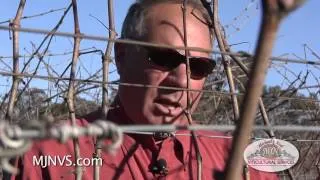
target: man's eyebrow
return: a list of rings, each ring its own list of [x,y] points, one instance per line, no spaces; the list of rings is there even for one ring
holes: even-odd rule
[[[205,19],[205,17],[201,17],[203,18],[199,17],[198,13],[195,13],[195,10],[197,9],[193,8],[191,12],[192,15],[198,20],[202,23],[206,25],[210,28],[213,28],[213,24],[211,22],[207,22],[203,19]]]
[[[160,23],[160,25],[167,25],[171,27],[175,30],[176,30],[178,34],[182,41],[184,39],[183,36],[182,32],[180,32],[179,28],[174,24],[173,23],[166,20],[161,20]]]

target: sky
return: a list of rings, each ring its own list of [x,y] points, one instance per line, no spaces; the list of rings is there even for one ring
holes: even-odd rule
[[[304,52],[303,44],[307,44],[311,48],[320,55],[320,35],[319,37],[320,28],[319,21],[320,13],[319,9],[320,5],[320,0],[307,0],[304,6],[300,8],[288,16],[282,23],[278,33],[273,52],[273,56],[279,56],[298,59],[292,55],[293,53],[302,58],[306,55],[306,59],[319,61],[310,51]],[[229,44],[234,44],[231,48],[235,51],[246,51],[253,53],[255,49],[261,16],[261,6],[259,0],[219,0],[219,15],[222,24],[226,30]],[[107,0],[78,0],[78,4],[80,24],[80,31],[85,34],[107,37],[109,31],[95,19],[95,17],[107,25]],[[60,8],[65,8],[69,5],[70,1],[57,0],[28,0],[23,15],[32,15]],[[22,20],[22,27],[42,29],[50,30],[55,26],[64,11],[57,11],[44,16]],[[81,78],[88,76],[89,72],[93,72],[101,67],[101,60],[99,54],[94,54],[81,57],[79,63],[83,65],[78,67],[83,73],[77,76]],[[33,43],[36,47],[45,36],[32,34],[20,33],[20,54],[27,54],[31,52],[33,48]],[[114,4],[115,12],[116,32],[120,34],[122,23],[129,6],[135,0],[115,0]],[[18,0],[0,0],[4,2],[0,7],[0,22],[14,18],[19,2]],[[72,51],[72,38],[55,37],[49,51],[50,53],[60,53]],[[289,78],[295,78],[287,70],[279,68],[271,68],[268,72],[268,76],[266,80],[266,84],[271,85],[278,85],[284,82],[278,72],[287,74]],[[310,69],[316,75],[308,80],[308,84],[315,84],[320,75],[319,69],[300,64],[288,64],[287,67],[298,75],[300,71],[304,73]],[[0,31],[0,39],[1,43],[0,56],[12,56],[12,44],[10,40],[8,31]],[[68,64],[71,56],[61,56],[63,57],[48,58],[47,61],[51,63],[57,72],[61,73]],[[106,42],[102,42],[83,40],[81,42],[81,49],[94,48],[105,50]],[[73,19],[71,10],[58,31],[67,32],[73,32]],[[11,82],[9,78],[0,77],[0,91],[8,91],[8,87],[3,85],[7,85]],[[47,82],[39,80],[33,82],[35,86],[47,86]],[[110,77],[112,81],[118,78],[117,73],[112,73]],[[11,58],[1,59],[11,65]],[[0,71],[7,69],[0,61]],[[22,63],[26,61],[26,58],[22,58]],[[112,65],[111,71],[116,68]],[[7,23],[0,25],[9,25]],[[30,70],[33,68],[31,64]]]

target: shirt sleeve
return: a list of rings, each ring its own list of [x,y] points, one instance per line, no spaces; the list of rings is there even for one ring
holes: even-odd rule
[[[279,179],[276,173],[267,172],[259,171],[255,169],[251,168],[249,168],[250,175],[250,179],[257,180],[277,180]]]

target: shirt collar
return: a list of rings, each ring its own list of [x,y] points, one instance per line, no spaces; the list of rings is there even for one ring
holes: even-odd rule
[[[127,116],[123,107],[118,97],[116,97],[114,103],[113,101],[112,107],[109,111],[107,117],[108,120],[120,125],[125,125],[134,124],[132,120]],[[178,143],[178,146],[182,146],[183,154],[184,154],[194,147],[194,144],[191,144],[191,135],[190,131],[184,130],[180,130],[175,133],[184,134],[186,135],[181,135],[167,138],[162,141],[166,141],[171,139],[175,141],[174,143]],[[148,135],[142,134],[126,134],[131,137],[145,148],[147,148],[151,150],[152,151],[158,151],[159,149],[159,145],[158,147],[157,142],[152,134]]]
[[[133,122],[126,114],[123,107],[119,101],[120,100],[116,100],[116,103],[113,103],[114,107],[110,109],[108,114],[107,119],[117,124],[122,125],[126,125],[133,124]],[[128,135],[136,140],[136,142],[140,142],[141,145],[146,148],[149,148],[151,151],[158,150],[159,147],[157,145],[156,140],[152,134],[148,135],[142,134],[128,134]],[[186,135],[187,136],[168,137],[170,138],[174,138],[180,142],[182,145],[185,153],[186,149],[190,147],[190,136]],[[186,134],[190,134],[190,132],[186,131],[177,131],[180,133]]]

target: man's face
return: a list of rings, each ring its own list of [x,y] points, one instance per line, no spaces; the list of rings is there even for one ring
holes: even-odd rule
[[[177,90],[172,90],[157,88],[143,88],[139,87],[119,86],[119,97],[121,102],[128,117],[136,124],[187,124],[188,122],[184,112],[187,106],[187,91]],[[187,88],[187,83],[186,64],[182,63],[172,70],[163,70],[155,67],[148,59],[149,58],[147,50],[143,48],[124,48],[124,46],[118,46],[116,49],[117,64],[120,75],[120,81],[124,83],[130,83],[143,84],[155,86],[166,86],[180,88]],[[151,7],[146,20],[146,26],[148,30],[147,42],[175,46],[184,46],[183,22],[181,4],[173,4],[163,3]],[[211,50],[210,35],[208,27],[199,20],[200,14],[196,16],[191,14],[192,8],[188,7],[186,22],[188,47],[197,47]],[[190,80],[190,89],[201,90],[204,84],[205,77]],[[192,113],[200,100],[201,93],[193,91],[190,94],[190,99],[193,104]],[[208,53],[190,51],[190,56],[204,57],[208,57]],[[185,54],[183,50],[178,52]],[[197,13],[196,9],[194,12]]]

